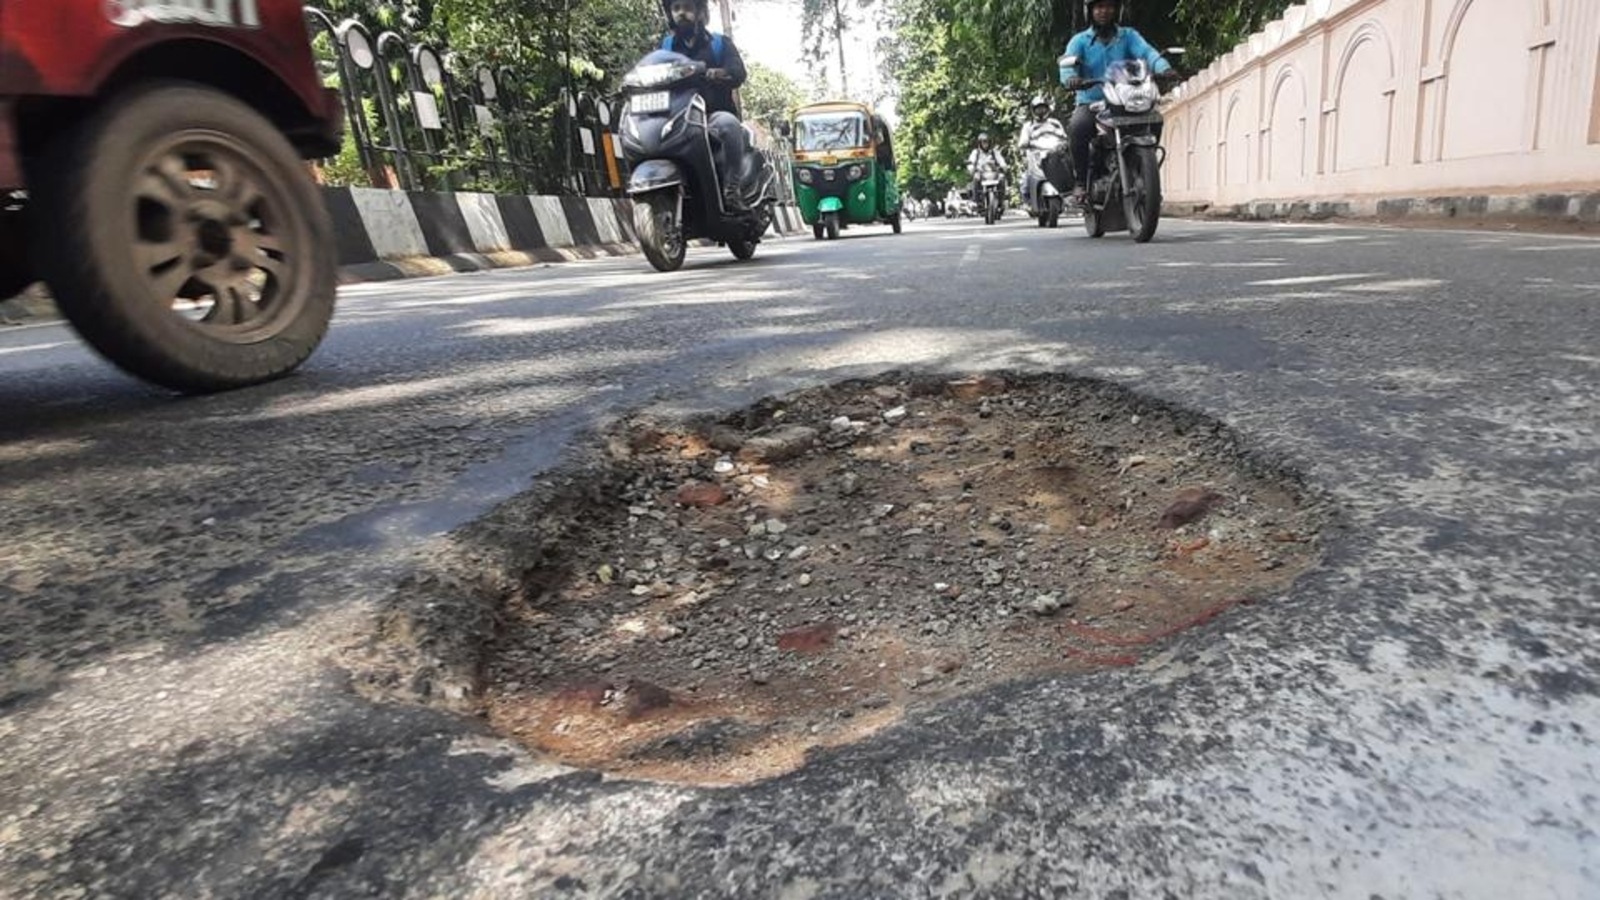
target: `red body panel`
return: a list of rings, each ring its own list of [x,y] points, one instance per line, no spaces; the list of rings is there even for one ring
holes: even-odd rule
[[[113,87],[106,82],[122,64],[143,50],[169,40],[201,40],[231,47],[272,71],[304,105],[308,118],[337,123],[341,114],[337,99],[322,87],[313,58],[301,0],[0,0],[0,117],[0,186],[16,186],[16,158],[10,147],[14,130],[9,102],[27,96],[92,97]],[[205,71],[196,71],[196,79],[204,81]]]

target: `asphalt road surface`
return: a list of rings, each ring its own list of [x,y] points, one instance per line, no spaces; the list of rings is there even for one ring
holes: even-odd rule
[[[116,373],[58,325],[0,330],[0,897],[694,896],[761,897],[1596,897],[1600,886],[1600,241],[1507,233],[1168,222],[1151,245],[1005,222],[911,222],[903,236],[866,228],[830,244],[797,237],[765,244],[751,264],[700,248],[680,274],[656,275],[638,258],[349,288],[327,343],[296,376],[270,386],[202,399],[175,399]],[[587,429],[631,408],[732,409],[770,392],[892,370],[1049,369],[1108,379],[1226,420],[1264,451],[1288,456],[1343,506],[1349,528],[1329,538],[1326,563],[1279,600],[1229,612],[1134,668],[1009,685],[940,706],[771,782],[717,791],[604,778],[535,761],[468,720],[428,708],[371,703],[351,690],[340,652],[367,632],[375,605],[455,527],[527,487],[566,457]]]

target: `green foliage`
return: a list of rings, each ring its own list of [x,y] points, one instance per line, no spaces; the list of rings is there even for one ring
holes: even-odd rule
[[[1281,15],[1296,0],[1234,0],[1228,3],[1217,3],[1212,0],[1176,0],[1173,18],[1189,52],[1187,60],[1190,65],[1202,67],[1217,57],[1227,53],[1271,20]]]
[[[882,50],[884,73],[898,83],[903,187],[916,196],[927,196],[939,185],[966,184],[965,159],[976,133],[987,130],[1000,146],[1010,146],[1025,116],[1024,103],[1036,90],[1052,97],[1062,115],[1070,108],[1071,98],[1059,87],[1056,60],[1072,35],[1088,26],[1082,0],[893,0],[893,37]],[[1289,6],[1294,0],[1127,0],[1124,20],[1157,47],[1185,46],[1189,53],[1173,62],[1185,71],[1195,71],[1227,52]],[[832,0],[803,0],[809,5]]]
[[[740,90],[743,117],[748,120],[774,123],[786,120],[794,109],[806,102],[806,94],[802,87],[786,75],[761,63],[747,60],[746,66],[748,74],[746,82]]]

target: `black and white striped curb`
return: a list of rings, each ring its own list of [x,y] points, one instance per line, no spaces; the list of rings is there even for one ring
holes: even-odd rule
[[[324,188],[324,197],[333,219],[342,282],[346,283],[502,268],[636,253],[631,203],[625,199],[419,192],[353,187]],[[780,234],[794,234],[805,227],[793,206],[777,207],[773,229]]]
[[[333,221],[340,283],[387,280],[625,255],[637,252],[630,202],[625,199],[419,192],[353,187],[324,187],[323,196]],[[14,297],[0,297],[0,325],[31,323],[59,319],[59,313],[41,283]],[[782,236],[807,230],[793,205],[777,206],[772,230]]]

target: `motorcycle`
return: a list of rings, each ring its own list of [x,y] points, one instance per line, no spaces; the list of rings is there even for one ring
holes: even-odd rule
[[[982,214],[986,225],[993,224],[1003,218],[1003,173],[999,167],[989,160],[979,164],[978,175],[982,197],[978,198]]]
[[[1056,228],[1066,200],[1044,171],[1044,162],[1048,157],[1062,149],[1067,141],[1061,136],[1046,134],[1033,139],[1031,145],[1025,149],[1025,164],[1023,180],[1021,185],[1023,202],[1040,227]]]
[[[634,225],[644,254],[654,268],[666,273],[682,266],[689,241],[706,237],[728,247],[736,258],[748,261],[771,224],[777,196],[777,175],[768,158],[751,144],[741,169],[746,210],[729,210],[724,204],[722,182],[708,128],[709,115],[699,91],[706,81],[706,64],[667,50],[656,50],[642,58],[624,78],[622,92],[627,104],[622,120],[622,148],[631,172],[627,192],[633,203]]]
[[[1085,81],[1086,86],[1102,85],[1106,96],[1091,107],[1096,115],[1097,134],[1090,144],[1089,180],[1083,210],[1085,230],[1093,238],[1102,237],[1106,231],[1126,228],[1139,244],[1152,240],[1159,222],[1162,200],[1160,169],[1166,151],[1159,141],[1164,118],[1156,105],[1161,92],[1145,60],[1116,61],[1108,67],[1104,78]],[[1076,57],[1063,57],[1059,61],[1064,68],[1076,68]]]

